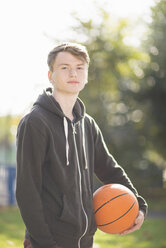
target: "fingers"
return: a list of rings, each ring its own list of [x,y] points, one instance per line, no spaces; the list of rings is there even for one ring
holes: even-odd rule
[[[32,248],[31,244],[29,240],[30,239],[25,239],[24,242],[24,248]]]
[[[136,219],[134,224],[130,229],[126,230],[119,234],[122,235],[129,234],[137,230],[139,230],[142,225],[144,221],[144,213],[141,211],[139,211],[138,217]]]
[[[32,248],[31,244],[27,246],[24,247],[27,248]]]

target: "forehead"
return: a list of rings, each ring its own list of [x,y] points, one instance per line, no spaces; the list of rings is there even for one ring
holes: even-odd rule
[[[54,66],[58,66],[62,64],[67,64],[71,65],[76,64],[74,65],[81,64],[85,64],[87,63],[83,60],[85,59],[81,59],[73,55],[69,52],[63,51],[65,52],[59,52],[56,57],[54,62]]]

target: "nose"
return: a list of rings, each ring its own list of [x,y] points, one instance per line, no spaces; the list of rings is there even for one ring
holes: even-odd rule
[[[76,76],[77,74],[76,70],[72,69],[70,71],[70,75],[72,76]]]

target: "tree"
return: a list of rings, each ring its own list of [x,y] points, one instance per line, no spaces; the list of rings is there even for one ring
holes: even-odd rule
[[[137,97],[140,103],[142,101],[142,106],[146,114],[144,117],[144,128],[142,131],[145,133],[148,140],[148,149],[151,150],[151,154],[153,154],[153,158],[158,165],[166,166],[165,159],[166,161],[166,155],[165,151],[166,143],[166,116],[165,112],[166,100],[166,69],[165,71],[166,63],[166,47],[165,43],[166,37],[166,0],[156,1],[156,5],[152,9],[152,21],[149,26],[147,38],[143,45],[145,50],[149,55],[149,62],[144,69],[144,77],[142,81],[140,91]]]
[[[18,123],[20,119],[20,116],[12,116],[9,114],[5,116],[0,116],[0,131],[1,129],[0,136],[0,164],[13,164],[13,166],[16,162],[16,146],[15,148],[16,142],[16,131]]]
[[[143,103],[142,99],[144,94],[143,86],[140,82],[144,76],[146,66],[150,59],[146,52],[143,52],[141,48],[135,48],[126,44],[125,39],[131,24],[125,19],[121,19],[117,21],[111,19],[107,11],[100,8],[98,9],[100,22],[94,22],[91,18],[87,21],[82,21],[77,16],[78,26],[74,27],[75,37],[79,38],[71,41],[80,42],[80,37],[84,39],[84,43],[88,49],[90,55],[91,61],[89,69],[89,82],[84,90],[80,95],[88,109],[88,113],[94,117],[101,129],[109,149],[119,163],[123,166],[138,189],[140,190],[145,186],[154,187],[162,185],[162,173],[153,160],[154,154],[149,148],[152,144],[146,138],[147,133],[146,116],[148,112],[148,104]],[[158,174],[155,185],[153,177]]]
[[[81,96],[86,104],[88,111],[97,121],[102,130],[105,139],[110,151],[114,155],[118,162],[124,166],[130,176],[139,187],[140,185],[140,179],[144,171],[149,169],[150,162],[144,156],[144,152],[146,149],[146,140],[144,134],[142,134],[143,118],[143,112],[140,107],[138,102],[135,100],[135,96],[139,90],[139,80],[143,73],[141,68],[142,64],[146,64],[148,58],[147,55],[138,49],[132,47],[125,44],[124,40],[129,24],[126,19],[122,19],[116,22],[113,22],[105,10],[101,9],[101,23],[97,24],[97,25],[91,20],[84,22],[78,19],[79,23],[78,28],[74,30],[81,33],[88,37],[85,44],[89,52],[91,60],[89,71],[89,82],[86,88],[81,94]],[[144,179],[144,183],[146,186],[148,172]]]

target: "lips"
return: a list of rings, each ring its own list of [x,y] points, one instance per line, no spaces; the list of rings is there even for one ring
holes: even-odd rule
[[[66,83],[71,84],[79,84],[79,82],[77,81],[69,81]]]

